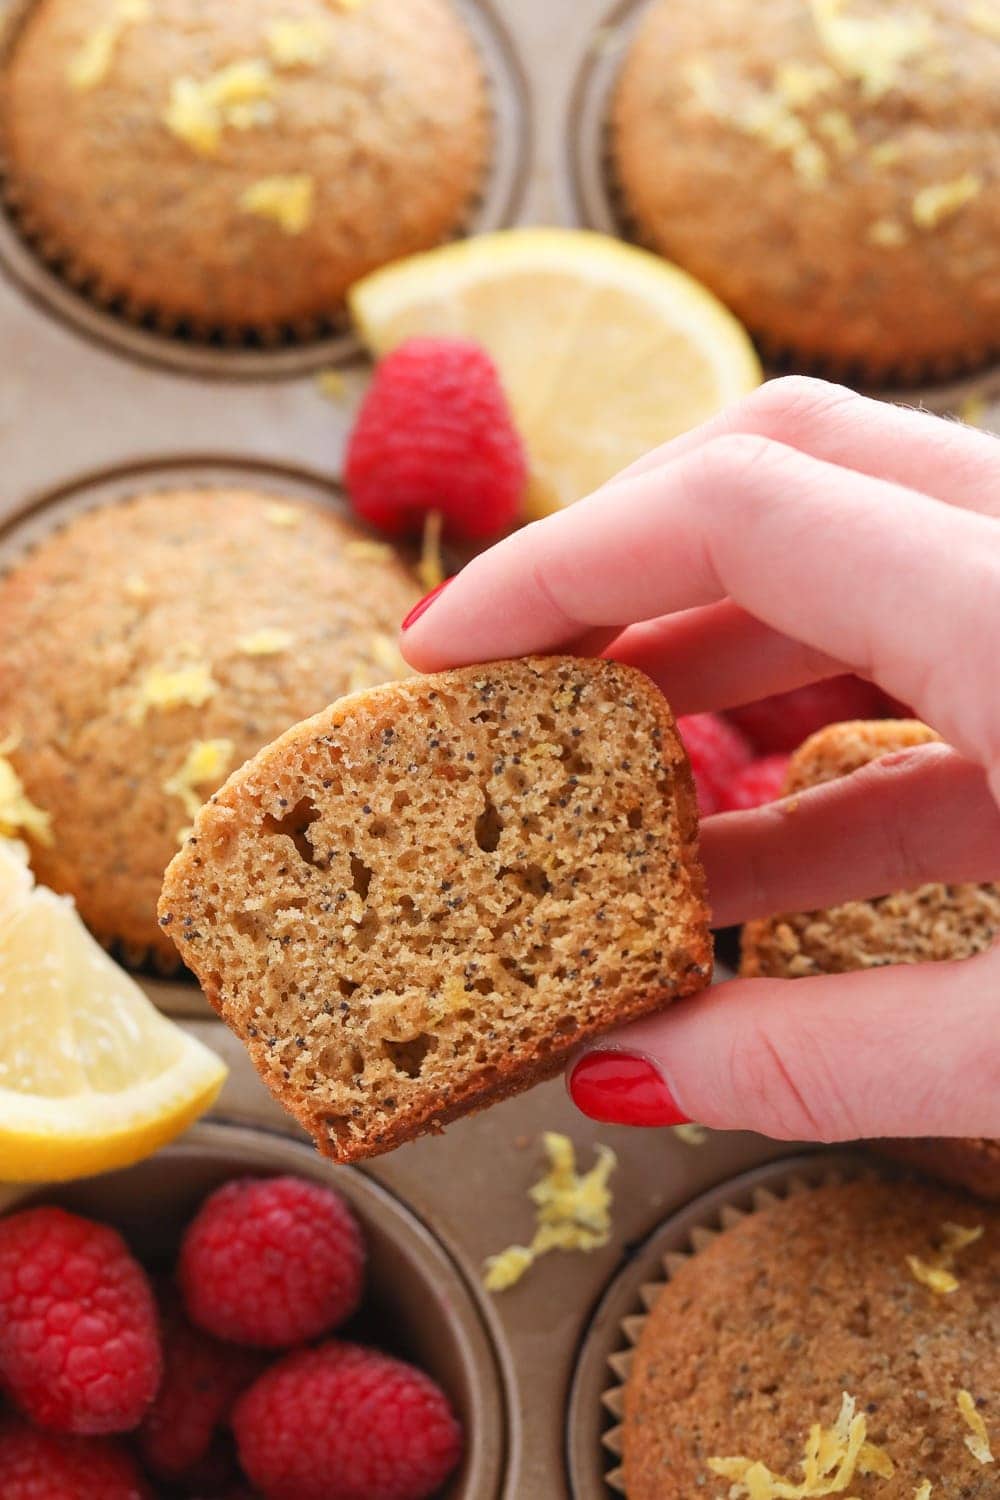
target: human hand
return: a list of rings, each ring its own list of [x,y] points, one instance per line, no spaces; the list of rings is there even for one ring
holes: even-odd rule
[[[854,671],[915,708],[948,741],[901,752],[797,797],[794,818],[783,804],[708,818],[702,825],[702,848],[716,925],[865,898],[931,881],[978,882],[1000,878],[1000,699],[995,658],[1000,620],[1000,442],[991,436],[926,414],[881,404],[819,381],[790,378],[771,382],[712,421],[645,457],[593,496],[506,539],[473,561],[403,632],[403,653],[421,670],[564,649],[608,654],[641,667],[661,686],[677,714],[722,709],[844,671]],[[961,962],[882,969],[798,980],[736,979],[595,1043],[570,1071],[575,1101],[597,1118],[650,1126],[695,1119],[715,1128],[750,1128],[776,1138],[834,1140],[875,1136],[1000,1136],[1000,948]]]

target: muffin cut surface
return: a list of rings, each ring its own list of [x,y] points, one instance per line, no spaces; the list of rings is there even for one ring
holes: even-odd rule
[[[167,870],[159,917],[223,1018],[242,1037],[266,1083],[330,1155],[343,1161],[375,1154],[555,1073],[578,1042],[705,986],[711,975],[711,951],[690,771],[665,701],[641,674],[611,662],[537,658],[458,670],[348,697],[291,730],[237,772],[196,818],[193,837]]]

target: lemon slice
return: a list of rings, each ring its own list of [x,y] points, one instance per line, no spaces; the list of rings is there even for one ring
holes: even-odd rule
[[[0,1178],[9,1181],[65,1180],[126,1165],[147,1156],[186,1127],[213,1102],[227,1073],[219,1057],[158,1013],[133,980],[101,949],[83,926],[71,901],[33,883],[22,846],[0,839]]]
[[[532,518],[561,507],[592,491],[642,454],[704,420],[760,383],[763,374],[747,333],[717,299],[684,272],[650,253],[590,231],[528,228],[479,236],[397,262],[360,280],[350,291],[350,306],[365,342],[380,356],[410,336],[464,336],[480,341],[496,361],[530,458],[532,474],[527,510]]]

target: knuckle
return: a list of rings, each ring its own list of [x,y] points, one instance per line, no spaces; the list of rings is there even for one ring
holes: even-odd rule
[[[800,425],[809,426],[846,406],[853,407],[863,399],[846,387],[803,375],[787,375],[765,383],[745,399],[743,411],[766,427],[777,425],[791,437]]]
[[[738,496],[740,485],[751,471],[774,464],[779,458],[779,447],[770,439],[757,433],[727,433],[713,438],[698,453],[703,479],[711,486],[728,495]]]
[[[731,1057],[731,1086],[735,1103],[752,1128],[776,1139],[830,1141],[848,1138],[857,1134],[819,1045],[804,1026],[782,1033],[763,1018],[752,1022],[734,1042]]]

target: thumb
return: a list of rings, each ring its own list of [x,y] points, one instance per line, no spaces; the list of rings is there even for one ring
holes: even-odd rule
[[[881,1136],[1000,1136],[1000,1058],[996,995],[1000,969],[1000,949],[961,962],[903,966],[798,980],[737,979],[600,1040],[571,1064],[568,1088],[575,1103],[589,1117],[616,1124],[665,1125],[694,1120],[714,1128],[751,1130],[782,1140],[836,1141]]]

